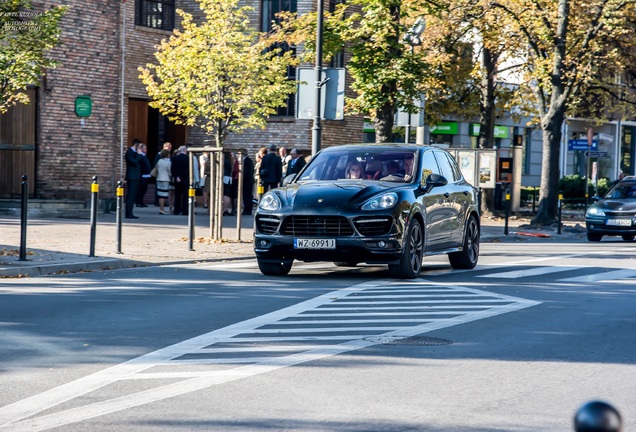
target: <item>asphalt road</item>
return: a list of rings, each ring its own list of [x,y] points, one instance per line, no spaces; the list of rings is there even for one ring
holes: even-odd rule
[[[336,268],[329,263],[296,264],[287,278],[262,277],[253,261],[166,266],[0,281],[0,430],[109,431],[538,431],[572,430],[573,412],[588,399],[610,400],[622,413],[629,431],[636,418],[636,316],[636,262],[633,242],[483,244],[479,267],[471,271],[452,271],[445,257],[428,258],[420,279],[408,281],[391,280],[383,267]]]

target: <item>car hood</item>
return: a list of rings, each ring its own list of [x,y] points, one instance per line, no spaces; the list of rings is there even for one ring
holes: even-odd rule
[[[292,207],[318,208],[335,207],[342,207],[358,205],[378,194],[386,192],[392,192],[399,188],[392,185],[381,182],[358,181],[348,181],[293,183],[287,186],[284,190],[285,195],[288,205]]]
[[[595,205],[605,210],[616,211],[629,211],[633,210],[636,211],[636,199],[626,199],[622,200],[612,199],[608,199],[602,200]]]

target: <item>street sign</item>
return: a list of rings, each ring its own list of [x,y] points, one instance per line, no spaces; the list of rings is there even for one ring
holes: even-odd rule
[[[321,70],[321,80],[326,80],[321,89],[321,118],[327,120],[344,120],[344,114],[345,74],[344,68],[326,68]],[[296,105],[296,118],[309,120],[314,118],[314,108],[316,97],[315,70],[311,68],[297,68],[297,79],[299,82],[297,86]]]
[[[418,127],[424,125],[424,105],[425,103],[423,94],[419,99],[414,99],[413,104],[419,107],[419,112],[413,113],[409,115],[409,113],[405,112],[402,108],[398,108],[394,121],[394,126],[403,126]]]
[[[608,157],[608,152],[602,151],[591,151],[587,152],[586,150],[585,155],[591,158],[604,158]]]
[[[568,140],[568,150],[574,151],[579,150],[586,151],[591,149],[588,146],[588,140],[584,138],[582,139],[572,139]],[[592,143],[591,150],[598,150],[598,140],[593,140]]]

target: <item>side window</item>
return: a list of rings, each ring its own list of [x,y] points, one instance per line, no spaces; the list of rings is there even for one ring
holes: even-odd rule
[[[435,152],[435,158],[436,158],[440,168],[440,174],[446,178],[449,183],[453,183],[457,180],[454,173],[453,168],[446,154],[440,151],[441,152]]]
[[[439,168],[432,151],[428,151],[423,154],[422,161],[422,179],[421,181],[423,185],[430,174],[440,174]]]
[[[455,181],[458,181],[463,178],[463,174],[462,174],[456,161],[452,155],[448,153],[446,153],[446,157],[448,158],[450,164],[453,171]]]

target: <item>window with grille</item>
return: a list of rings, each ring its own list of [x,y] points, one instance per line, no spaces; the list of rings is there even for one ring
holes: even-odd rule
[[[174,30],[174,21],[175,9],[174,0],[136,0],[135,24],[141,26],[165,30]]]

